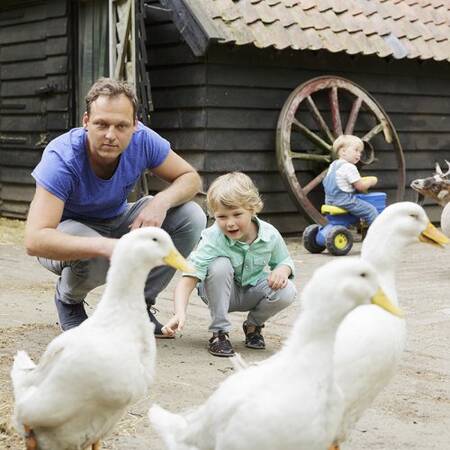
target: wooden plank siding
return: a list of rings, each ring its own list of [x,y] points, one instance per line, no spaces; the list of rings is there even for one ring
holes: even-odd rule
[[[397,129],[406,159],[407,187],[412,179],[428,175],[436,162],[450,157],[450,114],[448,107],[450,92],[450,75],[442,69],[445,63],[383,60],[372,57],[353,57],[322,52],[296,52],[216,45],[209,49],[203,60],[196,58],[170,23],[148,23],[149,49],[151,69],[150,73],[154,103],[151,126],[171,141],[173,148],[193,163],[203,176],[205,191],[215,177],[227,171],[242,170],[252,177],[261,191],[265,204],[262,216],[287,234],[301,231],[306,223],[289,196],[280,176],[275,158],[276,128],[279,113],[289,94],[300,84],[312,78],[323,75],[338,75],[354,81],[374,96],[386,111]],[[392,202],[397,185],[396,160],[392,149],[382,142],[377,141],[376,155],[380,160],[365,171],[378,175],[380,179],[380,190],[386,191]],[[312,177],[301,163],[296,163],[300,176]],[[440,208],[434,207],[428,209],[434,220],[438,218]],[[407,189],[406,199],[414,199],[411,190]],[[355,130],[356,134],[369,130]],[[319,193],[317,202],[323,201]]]
[[[147,30],[148,68],[154,108],[151,118],[151,126],[170,141],[174,149],[194,165],[203,177],[205,191],[218,175],[233,170],[243,170],[251,176],[261,191],[265,204],[262,216],[287,234],[300,232],[307,223],[291,199],[279,173],[275,156],[275,130],[280,110],[293,89],[309,79],[323,75],[338,75],[352,80],[371,93],[387,112],[397,130],[405,153],[408,185],[412,179],[429,176],[436,161],[450,160],[450,114],[448,110],[450,91],[450,76],[446,62],[428,62],[384,60],[374,57],[352,56],[322,52],[265,50],[212,43],[204,56],[196,57],[170,18],[170,12],[147,11]],[[39,160],[45,144],[71,126],[75,112],[71,82],[70,1],[46,0],[23,1],[2,0],[0,7],[0,216],[24,217],[34,186],[30,173]],[[386,190],[392,197],[396,187],[396,161],[392,149],[377,140],[376,152],[379,161],[367,171],[380,176],[380,190]],[[312,174],[304,164],[296,162],[299,177],[310,178]],[[439,216],[440,208],[429,208],[434,220]],[[406,198],[413,199],[412,192],[408,188]],[[161,6],[156,0],[150,0],[148,4]],[[316,200],[321,203],[320,192]]]
[[[0,6],[0,216],[24,218],[34,191],[34,180],[30,175],[32,170],[39,161],[43,150],[49,141],[69,128],[71,121],[71,109],[72,95],[69,80],[70,65],[69,58],[69,3],[65,0],[13,1],[4,0]]]

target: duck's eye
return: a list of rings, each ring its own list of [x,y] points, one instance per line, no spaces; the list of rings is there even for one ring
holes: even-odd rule
[[[367,273],[365,272],[363,272],[359,275],[363,278],[367,277]]]
[[[416,214],[411,214],[410,217],[412,217],[414,219],[418,219],[418,215]]]
[[[154,237],[153,239],[152,237],[152,241],[157,242],[158,242],[158,239]]]

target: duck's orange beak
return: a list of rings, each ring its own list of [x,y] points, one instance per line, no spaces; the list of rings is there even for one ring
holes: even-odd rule
[[[419,239],[421,242],[439,246],[443,246],[449,243],[450,239],[446,236],[440,231],[430,222],[429,222],[425,230],[420,234]]]

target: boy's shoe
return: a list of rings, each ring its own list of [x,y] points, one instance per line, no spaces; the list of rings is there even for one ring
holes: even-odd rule
[[[88,318],[84,308],[84,301],[75,304],[63,303],[55,294],[55,303],[57,310],[59,320],[59,324],[62,331],[66,331],[79,325]]]
[[[163,326],[156,318],[154,314],[155,313],[159,311],[151,305],[147,305],[147,310],[149,317],[150,321],[155,325],[154,332],[154,334],[155,338],[160,339],[173,339],[176,337],[173,335],[168,335],[164,334],[162,330]]]
[[[231,342],[230,342],[228,333],[223,331],[217,331],[219,332],[214,332],[212,337],[209,341],[208,349],[209,353],[215,356],[224,357],[230,357],[235,355]]]
[[[255,331],[251,332],[248,332],[248,324],[245,320],[243,324],[243,329],[245,336],[245,343],[246,347],[254,349],[265,349],[265,343],[264,338],[261,333],[261,329],[264,328],[264,325],[260,326],[255,326]]]

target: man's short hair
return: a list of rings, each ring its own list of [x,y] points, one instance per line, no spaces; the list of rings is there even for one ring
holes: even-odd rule
[[[223,207],[231,209],[242,208],[254,214],[259,213],[263,207],[263,203],[256,187],[250,177],[241,172],[233,172],[222,175],[213,182],[208,190],[206,200],[208,212],[213,217],[215,212],[219,207]]]
[[[137,118],[138,100],[133,88],[125,81],[117,80],[110,78],[99,78],[91,87],[85,98],[87,115],[88,114],[89,116],[92,103],[100,96],[115,97],[119,96],[123,94],[129,99],[132,104],[133,110],[133,116],[135,120]]]

